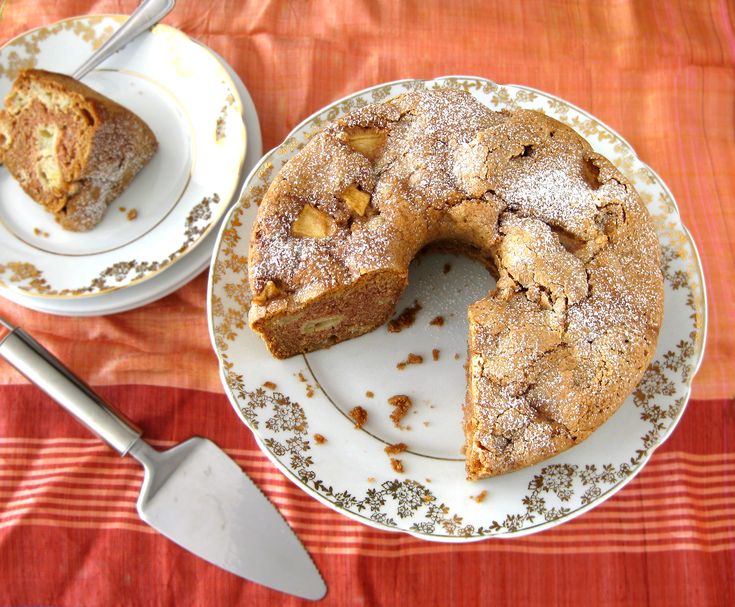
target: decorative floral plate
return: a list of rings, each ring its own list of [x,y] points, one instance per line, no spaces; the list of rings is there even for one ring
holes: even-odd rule
[[[706,329],[706,308],[704,282],[696,248],[681,222],[671,193],[658,176],[640,160],[625,139],[587,113],[554,96],[525,87],[495,83],[474,77],[449,77],[428,81],[401,81],[367,89],[336,102],[304,121],[251,172],[239,202],[226,217],[211,266],[208,303],[211,338],[218,356],[224,387],[235,409],[273,463],[307,493],[350,518],[382,529],[403,531],[420,538],[439,541],[471,541],[491,537],[514,537],[546,529],[579,515],[607,499],[631,480],[675,427],[688,401],[691,381],[702,358]],[[584,442],[547,461],[504,476],[476,482],[465,481],[461,420],[464,395],[468,304],[485,295],[493,283],[484,267],[463,257],[436,254],[418,257],[411,267],[408,287],[397,307],[399,311],[418,301],[422,307],[412,327],[390,334],[385,328],[318,352],[281,361],[272,358],[259,337],[246,325],[250,297],[246,277],[249,232],[259,204],[270,182],[282,165],[328,122],[366,103],[378,102],[407,91],[441,86],[462,87],[492,109],[523,107],[541,111],[575,128],[596,150],[611,159],[635,185],[653,217],[663,248],[662,268],[665,278],[665,316],[655,358],[636,390],[607,422]],[[400,430],[391,423],[389,396],[408,394],[414,403]],[[395,456],[403,462],[404,474],[395,473],[384,447],[397,442],[407,443],[408,451]],[[368,411],[367,423],[357,431],[346,413],[358,404]],[[400,365],[411,353],[424,358],[421,364]],[[317,433],[327,440],[317,443]]]
[[[207,235],[203,237],[199,243],[178,262],[148,280],[123,288],[104,293],[94,297],[61,298],[28,296],[9,289],[3,290],[3,296],[20,305],[46,313],[67,316],[96,316],[113,314],[137,308],[157,300],[173,292],[187,283],[197,276],[210,265],[212,253],[218,234],[216,229],[211,229]],[[210,50],[227,70],[236,86],[243,104],[243,116],[247,131],[247,150],[240,186],[241,187],[249,172],[259,161],[262,156],[262,141],[258,115],[249,92],[237,74],[216,52]]]
[[[72,298],[99,295],[149,279],[190,253],[217,223],[238,190],[246,151],[246,134],[239,93],[228,72],[211,51],[170,26],[159,25],[139,37],[83,79],[85,83],[135,112],[149,124],[159,141],[159,151],[120,197],[111,204],[102,222],[88,233],[74,233],[63,230],[42,207],[29,198],[6,170],[0,166],[0,295],[6,289],[26,296]],[[6,96],[19,69],[33,67],[71,74],[124,20],[123,16],[91,16],[70,19],[22,34],[0,48],[0,100]]]

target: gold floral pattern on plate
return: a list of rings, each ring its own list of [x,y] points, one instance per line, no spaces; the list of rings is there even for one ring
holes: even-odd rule
[[[701,362],[706,332],[706,307],[704,283],[696,248],[680,219],[672,194],[655,172],[637,158],[629,144],[614,131],[574,105],[537,90],[470,77],[449,77],[428,81],[402,81],[374,87],[342,99],[300,123],[279,147],[267,154],[249,176],[238,204],[229,213],[221,230],[211,268],[208,300],[210,335],[219,359],[224,388],[241,419],[253,432],[261,449],[283,473],[313,497],[351,518],[382,529],[403,531],[421,538],[439,541],[470,541],[499,536],[518,536],[543,530],[570,519],[601,503],[630,481],[672,431],[685,409],[693,376]],[[275,362],[246,324],[250,300],[247,279],[247,251],[250,226],[272,178],[286,161],[331,120],[367,103],[378,102],[406,91],[439,86],[462,87],[493,109],[522,107],[542,111],[576,129],[601,153],[609,157],[633,183],[652,214],[662,245],[662,270],[665,281],[665,316],[656,356],[635,391],[612,418],[583,443],[550,460],[503,477],[482,482],[490,493],[484,504],[468,503],[467,494],[480,485],[462,484],[463,466],[414,457],[404,479],[385,471],[375,483],[373,470],[385,459],[382,442],[369,440],[334,413],[320,390],[313,398],[303,390],[304,372],[304,361],[298,357]],[[312,431],[328,436],[332,451],[316,445],[310,438]],[[360,459],[350,459],[351,444],[362,440]],[[278,383],[278,389],[264,390],[263,382]]]
[[[13,286],[22,291],[41,295],[62,297],[98,293],[105,293],[121,288],[117,284],[125,283],[127,285],[136,283],[151,273],[156,273],[166,268],[183,254],[188,251],[192,244],[199,240],[210,226],[213,213],[212,205],[217,205],[220,201],[219,195],[215,193],[194,206],[187,217],[183,227],[186,238],[178,250],[174,251],[160,261],[120,261],[106,268],[85,287],[73,290],[54,290],[43,276],[43,272],[30,263],[18,262],[10,262],[0,265],[0,286]]]

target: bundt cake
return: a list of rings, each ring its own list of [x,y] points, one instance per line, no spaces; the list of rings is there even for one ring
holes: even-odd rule
[[[99,223],[111,201],[121,194],[141,168],[150,160],[157,148],[156,138],[148,126],[132,112],[69,76],[39,70],[25,70],[18,75],[5,101],[5,109],[0,111],[0,159],[28,195],[52,213],[64,229],[75,231],[87,231]]]
[[[572,129],[540,113],[526,110],[493,112],[467,93],[453,88],[410,93],[351,112],[314,136],[278,173],[261,202],[251,236],[248,267],[252,301],[248,321],[277,358],[320,349],[370,331],[388,320],[407,282],[408,266],[416,254],[430,243],[439,243],[482,260],[496,276],[496,288],[469,308],[468,388],[464,410],[467,474],[471,480],[504,473],[544,460],[582,441],[618,408],[637,384],[653,356],[663,313],[663,283],[659,266],[660,248],[650,217],[635,190],[619,171]]]

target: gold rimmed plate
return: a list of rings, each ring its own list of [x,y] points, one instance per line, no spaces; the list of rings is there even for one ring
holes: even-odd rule
[[[656,173],[640,160],[625,139],[586,112],[555,96],[523,86],[501,85],[476,77],[447,77],[429,81],[406,80],[370,88],[329,105],[297,126],[283,144],[265,156],[249,175],[239,202],[226,217],[217,242],[210,272],[208,307],[211,338],[220,363],[223,385],[239,417],[253,432],[261,449],[286,476],[312,497],[353,519],[381,529],[406,532],[424,540],[464,542],[494,537],[516,537],[544,530],[569,520],[606,501],[633,478],[673,430],[685,410],[692,379],[702,359],[706,330],[706,307],[704,281],[696,248],[682,222],[670,191]],[[541,111],[571,126],[587,139],[595,150],[607,156],[633,183],[650,211],[662,245],[662,269],[665,280],[665,315],[655,358],[639,385],[617,412],[584,442],[551,459],[507,475],[476,482],[465,481],[461,417],[466,385],[467,306],[487,293],[493,281],[485,269],[467,258],[437,254],[417,258],[410,268],[409,285],[398,304],[399,311],[417,300],[423,305],[413,325],[397,334],[383,328],[325,350],[276,361],[246,322],[250,298],[246,275],[249,236],[257,206],[276,173],[312,136],[332,120],[356,108],[412,90],[445,86],[463,88],[493,110],[521,107]],[[414,404],[401,430],[392,424],[387,398],[396,394],[409,394]],[[396,474],[384,450],[387,444],[406,442],[409,450],[400,454],[405,473]],[[370,413],[364,428],[355,430],[347,412],[358,404]],[[423,356],[423,362],[400,370],[396,366],[411,353]],[[430,322],[439,315],[445,320],[442,326]],[[315,433],[328,439],[318,444]]]
[[[63,230],[43,208],[28,197],[6,170],[0,166],[0,294],[7,289],[27,297],[68,299],[95,296],[143,282],[159,274],[191,252],[215,226],[237,193],[247,147],[240,94],[228,72],[211,51],[170,26],[156,25],[83,79],[84,83],[137,113],[154,130],[160,150],[121,196],[113,202],[101,223],[88,233],[74,233]],[[32,67],[71,74],[124,20],[123,16],[87,16],[69,19],[22,34],[0,47],[0,98],[5,98],[19,69]]]

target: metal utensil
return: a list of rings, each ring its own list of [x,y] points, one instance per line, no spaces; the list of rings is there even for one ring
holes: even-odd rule
[[[81,79],[92,70],[112,55],[120,50],[140,34],[154,26],[170,12],[175,7],[175,0],[143,0],[138,7],[118,30],[71,75],[76,79]]]
[[[141,438],[141,431],[110,406],[27,333],[0,318],[0,322],[9,332],[0,341],[0,355],[103,440],[123,456],[130,455],[143,465],[145,474],[136,509],[142,519],[171,540],[200,557],[230,572],[274,589],[312,600],[318,600],[326,594],[326,586],[308,553],[280,514],[236,463],[211,441],[199,437],[192,438],[164,452],[156,451]]]

